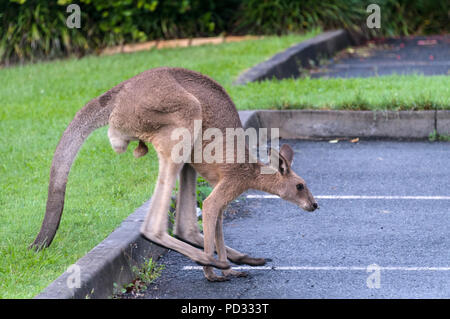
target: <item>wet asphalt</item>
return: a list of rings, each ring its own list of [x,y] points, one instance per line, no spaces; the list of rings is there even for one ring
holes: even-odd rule
[[[396,74],[400,75],[411,74],[419,74],[427,76],[438,75],[450,75],[450,35],[437,35],[433,36],[416,36],[392,38],[374,39],[363,45],[356,47],[348,48],[340,52],[330,60],[323,60],[320,66],[309,71],[312,78],[327,77],[343,77],[347,78],[358,77],[370,77]]]
[[[342,140],[338,143],[302,141],[287,141],[295,150],[293,169],[306,180],[312,193],[319,198],[320,209],[312,213],[303,211],[294,205],[277,198],[245,198],[249,194],[264,194],[254,191],[244,194],[227,209],[224,225],[225,241],[227,245],[256,257],[264,257],[273,259],[262,269],[249,269],[247,278],[234,278],[226,282],[210,283],[204,277],[202,271],[196,268],[187,270],[186,266],[199,267],[187,258],[171,250],[158,261],[165,267],[161,275],[139,298],[153,299],[158,298],[292,298],[450,298],[450,199],[429,199],[429,196],[450,196],[450,143],[436,142],[363,141],[356,143]],[[388,196],[414,196],[408,199],[352,199],[332,198],[341,195]],[[370,265],[381,268],[370,269]]]

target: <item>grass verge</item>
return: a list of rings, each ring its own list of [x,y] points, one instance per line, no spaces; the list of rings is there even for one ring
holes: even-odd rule
[[[417,110],[450,109],[450,76],[438,76],[426,77],[419,75],[393,75],[380,77],[367,78],[299,79],[288,79],[280,81],[265,81],[258,83],[250,83],[244,88],[233,88],[231,92],[240,109],[309,109],[362,110]]]

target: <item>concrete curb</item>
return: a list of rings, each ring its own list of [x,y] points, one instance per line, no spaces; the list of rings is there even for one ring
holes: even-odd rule
[[[310,60],[317,62],[321,58],[332,56],[334,53],[349,46],[363,42],[363,37],[352,36],[348,31],[340,29],[332,31],[325,32],[311,39],[302,42],[289,48],[286,50],[275,55],[269,59],[253,67],[239,76],[235,81],[234,84],[238,85],[261,80],[275,78],[279,79],[300,76],[300,68],[309,66]]]
[[[346,137],[379,138],[408,139],[425,139],[435,130],[440,135],[450,135],[450,111],[342,111],[320,110],[254,110],[240,114],[244,128],[253,127],[257,129],[262,128],[279,128],[280,137],[287,139],[306,139]]]
[[[436,111],[436,133],[441,136],[450,136],[450,111],[441,110],[437,110],[439,111]]]
[[[151,243],[141,237],[139,230],[148,208],[151,201],[149,200],[123,221],[121,225],[115,230],[103,241],[75,263],[79,268],[80,281],[79,288],[69,288],[68,282],[74,284],[75,270],[66,271],[46,288],[46,289],[34,298],[39,299],[65,299],[106,298],[111,297],[114,291],[114,283],[120,287],[131,282],[135,277],[132,270],[133,266],[142,264],[145,258],[151,258],[156,259],[167,250]]]

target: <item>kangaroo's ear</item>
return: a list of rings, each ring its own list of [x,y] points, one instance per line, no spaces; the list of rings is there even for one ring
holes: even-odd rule
[[[289,174],[291,161],[289,161],[281,152],[281,148],[279,152],[272,148],[271,147],[269,156],[270,160],[270,166],[279,171],[282,175],[285,175]],[[292,154],[293,157],[293,152],[291,148]]]
[[[293,162],[294,152],[292,148],[291,148],[289,144],[283,144],[280,149],[280,155],[285,158],[288,162],[289,163],[289,167],[291,166]]]

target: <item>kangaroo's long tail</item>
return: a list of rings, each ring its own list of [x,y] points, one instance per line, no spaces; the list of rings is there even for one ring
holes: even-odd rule
[[[109,117],[114,108],[114,101],[115,97],[122,87],[119,85],[100,96],[87,103],[76,115],[64,132],[58,144],[54,154],[51,167],[45,216],[39,233],[30,247],[37,250],[50,245],[58,229],[64,205],[66,186],[70,169],[75,158],[80,148],[89,135],[95,130],[103,126],[107,125]]]

